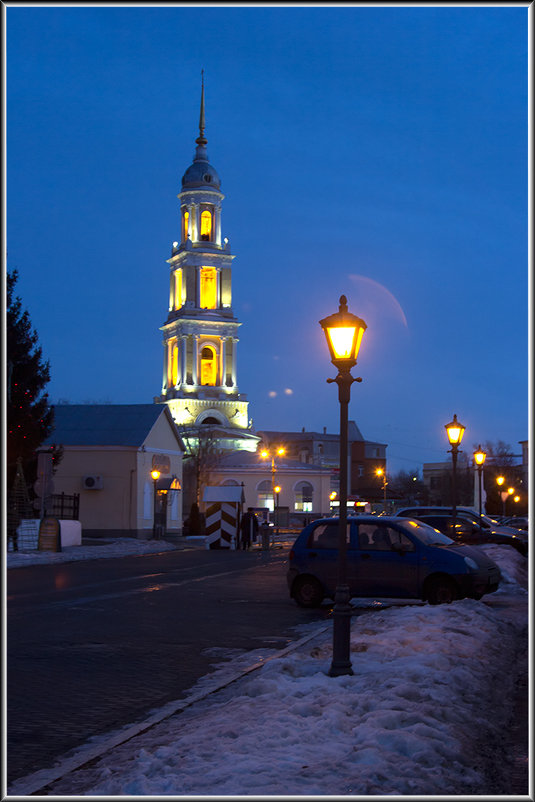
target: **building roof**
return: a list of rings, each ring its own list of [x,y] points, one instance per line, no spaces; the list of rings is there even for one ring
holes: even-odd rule
[[[53,406],[55,427],[45,442],[46,446],[54,443],[66,446],[109,446],[140,447],[144,442],[151,429],[162,414],[167,417],[180,449],[184,451],[184,446],[167,405],[150,404],[117,405],[111,404],[67,404]]]
[[[271,441],[280,440],[281,442],[298,441],[339,441],[339,433],[331,434],[324,432],[307,431],[303,428],[301,432],[274,431],[268,430],[258,430],[257,435],[264,435]],[[354,421],[348,421],[348,437],[349,441],[364,441],[364,438],[358,427]]]
[[[271,461],[268,459],[263,459],[256,453],[243,450],[241,451],[234,451],[222,456],[218,461],[215,471],[228,469],[235,470],[241,469],[250,470],[256,469],[262,472],[271,471]],[[306,463],[277,456],[276,461],[276,466],[277,470],[296,470],[304,472],[330,472],[330,468],[323,465],[318,465]]]

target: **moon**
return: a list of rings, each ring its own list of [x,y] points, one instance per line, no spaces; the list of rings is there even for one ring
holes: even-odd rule
[[[395,296],[388,288],[376,281],[368,277],[357,274],[350,274],[349,277],[359,290],[359,296],[357,304],[350,302],[350,308],[353,313],[360,314],[357,309],[362,300],[365,306],[383,314],[387,314],[397,320],[408,330],[408,324],[405,314],[401,305]]]

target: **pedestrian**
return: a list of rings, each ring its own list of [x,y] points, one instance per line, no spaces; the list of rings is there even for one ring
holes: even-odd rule
[[[247,550],[249,549],[252,542],[256,541],[258,530],[258,522],[255,513],[249,508],[247,512],[242,517],[240,528],[241,536],[240,544],[242,549]]]

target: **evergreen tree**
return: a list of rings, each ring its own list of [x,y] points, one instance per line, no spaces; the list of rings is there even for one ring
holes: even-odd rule
[[[48,361],[44,361],[37,333],[32,327],[28,310],[23,310],[21,299],[13,294],[19,273],[15,270],[6,274],[6,322],[7,344],[6,377],[7,381],[6,394],[7,447],[6,451],[8,488],[12,483],[16,472],[17,458],[21,459],[27,479],[31,482],[36,462],[36,450],[48,436],[53,428],[53,410],[49,407],[48,394],[44,391],[50,379],[50,367]]]

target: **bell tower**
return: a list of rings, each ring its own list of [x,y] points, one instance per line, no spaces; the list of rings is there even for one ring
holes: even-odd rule
[[[205,133],[204,80],[202,80],[199,129],[193,162],[182,176],[182,188],[178,195],[180,207],[180,236],[173,244],[171,258],[167,260],[170,270],[169,310],[166,322],[162,327],[164,351],[162,393],[155,401],[168,404],[175,422],[182,428],[196,427],[204,423],[216,426],[221,447],[254,451],[259,438],[252,434],[248,414],[247,396],[239,393],[237,379],[237,351],[239,322],[233,314],[231,277],[233,256],[227,239],[222,239],[221,226],[223,193],[221,192],[219,175],[208,160]]]

